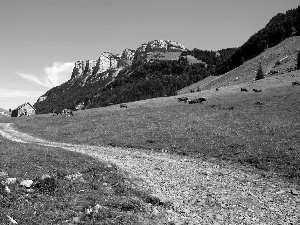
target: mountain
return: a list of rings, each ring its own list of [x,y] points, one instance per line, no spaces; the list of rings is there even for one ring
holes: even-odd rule
[[[300,5],[298,8],[290,10],[285,13],[280,13],[273,17],[265,27],[250,37],[242,46],[238,48],[232,56],[224,63],[216,68],[215,75],[220,75],[225,73],[241,65],[245,62],[257,56],[269,48],[273,47],[291,36],[300,34]]]
[[[235,50],[230,50],[228,56],[224,58],[223,52],[227,51],[214,52],[212,51],[208,52],[195,49],[191,51],[187,49],[182,45],[177,42],[166,40],[154,40],[142,45],[135,50],[126,49],[120,54],[114,54],[107,52],[102,53],[98,59],[94,60],[78,60],[75,64],[70,80],[59,86],[53,88],[40,97],[34,105],[37,113],[50,113],[53,109],[59,111],[65,108],[70,108],[75,109],[80,106],[87,108],[105,106],[113,104],[163,96],[168,96],[177,94],[177,90],[200,80],[210,75],[210,70],[218,63],[222,62],[232,55]],[[202,58],[201,53],[210,55]],[[215,60],[206,60],[211,57]]]
[[[266,78],[274,76],[281,75],[297,70],[297,61],[298,53],[300,49],[300,36],[294,36],[286,39],[277,45],[271,48],[266,49],[266,50],[257,56],[246,62],[240,66],[222,75],[216,76],[211,76],[202,81],[194,83],[190,86],[186,87],[179,91],[180,94],[188,93],[190,89],[194,89],[198,87],[202,90],[214,89],[218,87],[223,87],[242,84],[251,83],[255,78],[258,69],[261,64]]]

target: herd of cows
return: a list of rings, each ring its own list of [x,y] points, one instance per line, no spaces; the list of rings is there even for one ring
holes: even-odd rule
[[[184,97],[184,96],[182,97],[178,97],[177,100],[178,102],[182,102],[190,104],[202,103],[202,102],[206,101],[206,97],[202,97],[194,99],[189,99],[188,97]],[[57,110],[52,110],[53,116],[58,115],[63,115],[67,117],[69,116],[73,116],[73,111],[70,109],[64,109],[60,112],[56,111]],[[125,103],[121,103],[120,106],[120,108],[128,108],[128,105]],[[300,83],[299,81],[293,81],[292,84],[293,86],[298,85],[299,87]],[[193,93],[196,91],[198,92],[202,92],[201,91],[199,87],[195,90],[191,89],[190,92]],[[248,92],[248,89],[243,87],[239,90],[242,92]],[[253,88],[255,89],[251,89],[255,92],[263,92],[263,90],[257,89]],[[215,89],[218,91],[223,87],[219,87]],[[257,104],[261,105],[263,103],[258,102]],[[108,105],[112,105],[114,104],[110,104]]]

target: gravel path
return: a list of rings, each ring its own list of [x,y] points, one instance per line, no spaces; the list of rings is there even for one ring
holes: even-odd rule
[[[7,123],[0,123],[0,134],[4,137],[13,141],[27,143],[32,143],[46,146],[57,147],[71,151],[76,151],[109,162],[114,163],[129,174],[141,188],[151,190],[154,195],[165,201],[169,201],[173,204],[166,211],[168,219],[176,224],[280,224],[300,224],[300,192],[287,184],[275,179],[268,179],[256,174],[249,174],[231,165],[221,167],[215,164],[187,157],[172,155],[165,153],[155,153],[147,151],[112,147],[105,147],[80,145],[52,142],[42,139],[30,136],[15,130]]]

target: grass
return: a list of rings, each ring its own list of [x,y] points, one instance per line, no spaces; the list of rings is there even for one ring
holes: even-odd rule
[[[129,109],[121,109],[117,106],[75,112],[75,117],[63,117],[48,115],[38,115],[34,117],[14,119],[14,122],[19,130],[54,141],[94,145],[119,146],[123,147],[148,149],[152,151],[167,151],[172,154],[187,155],[193,157],[200,157],[206,159],[216,159],[220,162],[229,162],[247,165],[260,170],[274,172],[292,181],[300,182],[300,120],[299,87],[282,86],[268,89],[261,93],[248,92],[246,93],[236,92],[221,94],[217,93],[209,95],[208,101],[203,104],[197,104],[191,105],[177,102],[175,97],[157,99],[135,103],[129,103]],[[255,104],[259,101],[263,104]]]
[[[135,186],[116,166],[101,162],[93,158],[76,153],[65,151],[61,149],[47,147],[43,147],[36,145],[11,142],[0,137],[0,175],[0,182],[6,179],[2,172],[7,172],[8,177],[17,178],[18,183],[8,185],[12,193],[7,193],[0,189],[0,224],[9,224],[8,215],[22,225],[46,224],[73,224],[72,220],[78,220],[77,224],[162,224],[163,216],[153,215],[149,203],[155,204],[156,199],[147,193],[135,188]],[[41,176],[46,174],[50,175],[55,182],[54,189],[48,192],[36,185],[33,192],[29,192],[18,185],[21,180],[30,179],[37,183]]]

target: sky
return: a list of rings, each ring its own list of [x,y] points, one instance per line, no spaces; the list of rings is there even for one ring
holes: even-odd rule
[[[40,96],[50,89],[63,83],[70,79],[75,61],[80,60],[96,59],[104,52],[109,52],[120,55],[125,48],[136,49],[144,43],[158,39],[176,41],[190,49],[197,48],[203,50],[218,50],[231,47],[238,47],[247,41],[249,37],[261,29],[278,13],[283,13],[300,5],[300,0],[148,0],[0,0],[0,108],[13,109],[26,102],[34,104]]]

